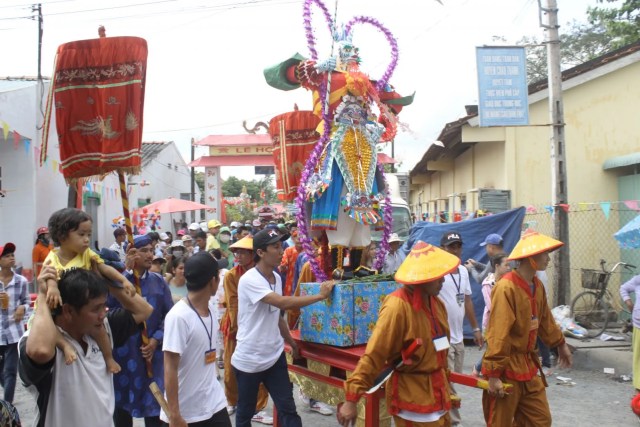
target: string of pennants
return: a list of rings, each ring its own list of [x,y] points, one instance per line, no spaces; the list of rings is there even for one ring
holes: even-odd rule
[[[640,212],[640,200],[627,200],[623,201],[612,201],[590,202],[581,202],[577,203],[577,210],[574,205],[568,204],[546,205],[542,208],[549,214],[553,214],[555,209],[559,208],[568,213],[571,212],[577,212],[590,210],[594,207],[599,207],[608,221],[613,206],[624,206],[629,210]],[[526,214],[534,214],[539,213],[538,208],[530,204],[526,209]]]
[[[5,143],[13,143],[14,151],[23,148],[26,155],[29,156],[33,153],[34,166],[38,164],[41,152],[41,148],[32,143],[32,139],[24,136],[10,126],[7,122],[0,120],[0,124],[2,128],[1,134]],[[110,187],[98,182],[86,182],[83,188],[83,193],[87,191],[100,194],[102,198],[116,200],[120,197],[120,190],[118,186],[114,187]],[[43,167],[50,167],[53,172],[62,173],[61,163],[57,160],[46,157]],[[127,191],[131,192],[131,186]]]

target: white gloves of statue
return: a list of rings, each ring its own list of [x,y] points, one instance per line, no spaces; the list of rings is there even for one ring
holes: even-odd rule
[[[332,71],[336,68],[337,60],[335,57],[330,57],[330,58],[320,61],[317,62],[315,66],[316,71],[321,72],[328,72]]]

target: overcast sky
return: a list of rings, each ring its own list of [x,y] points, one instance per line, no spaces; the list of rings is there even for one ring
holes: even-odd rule
[[[97,37],[97,27],[104,24],[108,36],[138,36],[147,39],[149,50],[144,125],[144,141],[175,141],[188,162],[190,138],[200,139],[208,135],[244,133],[242,122],[267,121],[273,116],[292,109],[295,102],[303,109],[311,109],[311,94],[303,89],[288,92],[278,91],[265,84],[262,68],[284,60],[296,52],[308,55],[302,20],[302,0],[120,0],[103,1],[85,0],[43,0],[44,27],[42,74],[51,76],[56,47],[64,42]],[[338,0],[337,22],[345,22],[355,15],[367,15],[378,19],[395,34],[400,48],[399,63],[391,82],[402,95],[416,91],[415,103],[401,111],[400,120],[410,129],[396,138],[396,158],[402,162],[401,170],[410,170],[445,124],[464,116],[464,105],[477,103],[477,83],[475,65],[475,46],[497,44],[494,37],[503,37],[512,44],[523,36],[544,36],[538,22],[538,0],[442,0],[443,6],[434,0]],[[26,18],[33,15],[30,4],[19,0],[0,0],[0,46],[2,57],[0,76],[33,76],[37,74],[37,22]],[[360,47],[363,71],[377,79],[389,62],[389,48],[381,34],[363,26],[355,29],[354,43]],[[595,0],[558,0],[560,23],[572,20],[584,21],[587,7],[595,5]],[[330,36],[321,14],[315,13],[314,23],[321,58],[330,55]],[[222,174],[252,179],[252,168],[226,168]],[[334,12],[335,0],[325,0],[329,10]],[[206,150],[198,149],[195,157],[206,154]]]

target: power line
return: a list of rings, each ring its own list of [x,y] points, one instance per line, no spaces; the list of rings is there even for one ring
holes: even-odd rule
[[[172,132],[187,131],[217,127],[235,124],[239,123],[239,120],[235,120],[226,122],[208,125],[187,128],[175,129],[164,130],[150,131],[144,131],[144,133],[165,133]],[[281,113],[283,111],[281,110],[275,112],[262,114],[255,116],[245,118],[245,120],[250,120],[263,118],[266,116],[274,116]]]
[[[152,12],[146,11],[142,13],[134,15],[106,17],[101,19],[108,20],[138,17],[145,17],[169,13],[176,14],[196,12],[200,12],[210,10],[229,10],[250,7],[261,6],[264,4],[282,4],[297,3],[301,0],[280,1],[282,0],[249,0],[206,6],[193,6],[180,9],[169,9]],[[115,10],[143,6],[149,6],[164,3],[172,3],[178,0],[157,0],[155,1],[100,8],[48,13],[43,14],[47,17],[61,16],[73,14]],[[31,19],[31,16],[15,16],[11,17],[0,18],[0,21],[6,20],[27,19]]]

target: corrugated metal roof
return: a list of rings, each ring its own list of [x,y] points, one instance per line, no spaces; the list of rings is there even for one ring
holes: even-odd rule
[[[35,86],[37,82],[33,80],[13,79],[0,79],[0,92],[7,92]]]
[[[143,142],[141,149],[141,163],[143,168],[147,166],[152,160],[156,158],[158,154],[168,146],[172,142]]]
[[[627,154],[628,155],[619,156],[607,159],[603,164],[603,169],[606,170],[623,167],[635,165],[640,164],[640,151],[635,153]]]

